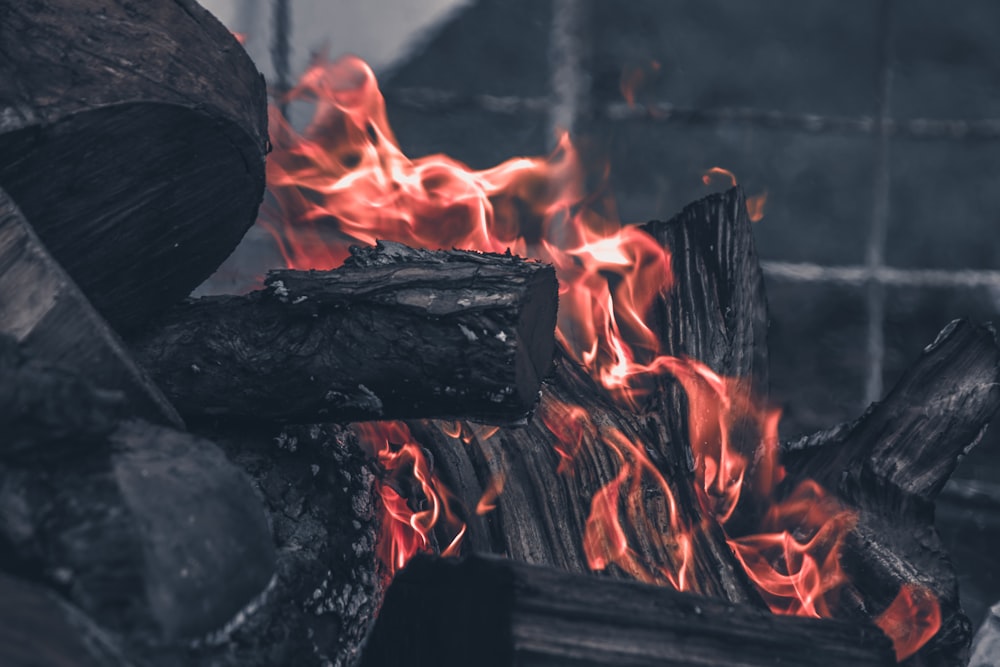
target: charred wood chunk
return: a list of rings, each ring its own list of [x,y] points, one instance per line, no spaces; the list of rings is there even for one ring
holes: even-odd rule
[[[267,134],[265,83],[235,37],[194,0],[142,3],[119,0],[1,0],[0,9],[0,185],[16,199],[57,261],[64,266],[101,313],[119,331],[133,331],[163,309],[185,297],[229,255],[252,223],[263,194]]]
[[[125,398],[123,411],[163,424],[181,425],[180,417],[159,390],[129,356],[118,337],[95,310],[73,281],[51,257],[13,201],[0,188],[0,334],[13,338],[33,361],[26,365],[20,353],[4,343],[6,375],[0,375],[0,391],[20,406],[8,404],[10,410],[54,410],[55,395],[44,398],[41,393],[45,387],[58,391],[79,392],[82,408],[96,400],[94,392],[59,371],[47,370],[48,366],[61,366],[100,389],[119,392]],[[53,428],[66,429],[72,420],[61,425],[50,423]],[[67,417],[73,409],[67,406],[62,416]]]
[[[881,402],[875,404],[857,421],[786,445],[783,460],[793,477],[812,477],[834,492],[859,515],[842,557],[845,571],[851,576],[856,610],[874,616],[889,608],[903,587],[914,584],[933,593],[940,607],[940,631],[906,664],[917,665],[965,665],[972,628],[960,606],[956,573],[934,526],[934,500],[944,486],[961,456],[975,445],[1000,404],[1000,353],[993,330],[960,320],[949,324]]]
[[[889,641],[875,626],[846,622],[774,615],[758,609],[653,586],[527,565],[494,558],[470,557],[460,562],[418,556],[392,583],[362,658],[362,667],[467,666],[546,665],[658,667],[742,665],[748,667],[795,664],[802,667],[873,666],[895,664]]]
[[[47,583],[108,629],[126,636],[135,644],[198,639],[224,626],[267,587],[274,570],[274,547],[260,501],[243,474],[210,442],[180,432],[138,421],[122,423],[110,436],[105,455],[69,456],[42,466],[4,466],[0,476],[0,567],[25,577]]]
[[[394,243],[380,242],[375,248],[357,249],[341,269],[325,272],[274,271],[268,276],[265,289],[245,296],[209,297],[189,301],[167,314],[153,333],[133,342],[135,354],[187,419],[214,417],[305,423],[417,417],[466,417],[503,424],[525,419],[537,401],[540,383],[552,363],[558,285],[552,267],[510,256],[468,252],[413,250]]]
[[[127,660],[115,640],[84,614],[61,599],[54,593],[43,587],[0,573],[0,596],[4,601],[0,608],[0,663],[6,667],[129,667],[132,663]]]

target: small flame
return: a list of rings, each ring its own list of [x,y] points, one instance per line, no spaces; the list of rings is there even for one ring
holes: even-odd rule
[[[647,65],[641,66],[627,66],[623,68],[622,74],[620,80],[620,91],[623,97],[630,108],[635,108],[636,104],[636,96],[638,91],[646,82],[649,76],[660,71],[662,65],[656,60],[651,60]]]
[[[259,223],[271,233],[288,267],[303,269],[334,269],[348,256],[348,246],[385,239],[425,248],[465,248],[488,252],[510,252],[553,264],[560,282],[560,303],[555,334],[570,358],[582,366],[614,402],[637,409],[666,375],[679,383],[687,394],[697,499],[705,516],[722,524],[734,552],[775,613],[828,616],[846,579],[839,565],[839,550],[855,518],[815,483],[806,481],[790,489],[778,460],[777,411],[757,404],[739,379],[721,377],[699,361],[662,355],[658,336],[645,324],[652,305],[673,283],[670,253],[644,231],[618,222],[610,196],[588,194],[584,185],[587,172],[567,134],[547,158],[517,158],[478,172],[442,154],[412,160],[403,154],[388,123],[384,102],[371,69],[360,59],[348,57],[335,62],[316,62],[284,100],[306,100],[316,106],[311,124],[300,134],[273,108],[271,114],[273,152],[267,164],[269,191]],[[689,589],[694,530],[679,520],[672,489],[644,449],[615,427],[593,425],[584,409],[544,393],[538,411],[544,424],[556,438],[560,474],[572,475],[581,452],[597,446],[615,454],[618,474],[594,494],[584,530],[584,553],[592,569],[615,565],[642,581]],[[418,551],[438,550],[445,555],[457,554],[466,529],[453,497],[434,473],[428,456],[401,422],[358,424],[357,431],[386,472],[378,487],[384,513],[379,552],[390,576]],[[882,615],[890,634],[914,619],[924,624],[896,642],[905,652],[915,650],[933,634],[933,610],[919,592],[904,590],[905,599]],[[666,537],[668,563],[645,563],[629,540],[652,533]],[[459,422],[442,426],[447,435],[466,444],[493,436],[495,430]],[[488,486],[476,511],[494,509],[505,479],[498,475]],[[623,76],[622,92],[631,105],[642,77]],[[761,218],[766,194],[747,199],[750,218]],[[666,522],[648,515],[647,500],[662,501]],[[723,177],[736,184],[733,173],[715,166],[703,178]]]
[[[767,201],[767,193],[766,191],[759,194],[747,197],[746,202],[749,218],[751,222],[759,222],[764,216],[764,208]]]
[[[238,43],[245,46],[247,41],[247,37],[244,33],[236,32],[232,32],[233,37],[236,39]]]
[[[477,515],[484,515],[496,509],[496,502],[503,489],[505,482],[505,476],[502,474],[496,474],[491,479],[486,489],[478,502],[475,510]]]
[[[734,173],[726,169],[717,166],[709,169],[702,175],[702,181],[707,186],[712,184],[713,177],[719,177],[729,179],[731,187],[736,187],[738,183]]]
[[[876,624],[893,642],[897,658],[900,662],[911,656],[936,634],[942,625],[940,605],[935,595],[926,588],[913,584],[905,584],[887,609],[875,619]]]

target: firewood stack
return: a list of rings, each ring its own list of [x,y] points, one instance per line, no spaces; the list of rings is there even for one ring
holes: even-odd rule
[[[857,421],[786,446],[782,456],[792,479],[814,479],[857,513],[842,563],[852,579],[834,620],[773,615],[694,490],[687,397],[680,383],[661,377],[642,406],[630,410],[609,399],[554,338],[559,287],[552,266],[509,255],[417,249],[390,242],[355,249],[343,267],[332,271],[275,271],[250,295],[184,299],[226,258],[252,222],[263,195],[267,133],[264,82],[233,36],[192,0],[133,4],[124,0],[0,0],[0,333],[0,588],[4,595],[0,665],[31,665],[470,665],[895,664],[891,635],[909,631],[878,623],[900,591],[917,585],[940,601],[941,628],[906,665],[965,665],[971,633],[959,603],[956,578],[933,528],[934,497],[1000,404],[1000,357],[993,330],[962,321],[948,326],[892,392]],[[642,228],[672,253],[677,285],[656,301],[648,321],[669,355],[696,358],[764,399],[767,386],[766,305],[743,194],[736,189],[693,204],[672,220]],[[594,576],[582,547],[591,498],[616,477],[617,461],[609,450],[581,448],[574,476],[560,474],[549,409],[566,403],[581,407],[589,423],[613,427],[653,460],[691,533],[690,594],[628,580],[637,574],[616,566]],[[376,482],[386,471],[361,448],[350,421],[405,419],[441,477],[470,511],[502,471],[506,483],[492,513],[467,515],[463,562],[419,557],[383,592]],[[638,536],[637,559],[670,565],[677,549],[668,533]],[[418,488],[398,488],[412,507],[426,502]],[[663,494],[642,494],[652,513],[662,512]],[[487,436],[472,423],[497,426]]]

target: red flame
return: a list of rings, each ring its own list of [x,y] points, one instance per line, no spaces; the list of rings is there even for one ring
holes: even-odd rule
[[[746,204],[749,218],[751,222],[759,222],[764,216],[764,208],[767,201],[767,193],[766,191],[756,195],[748,196],[746,200]],[[734,173],[726,169],[719,167],[713,167],[702,174],[702,181],[707,186],[712,184],[713,178],[718,177],[729,180],[729,185],[733,187],[737,186],[737,179]]]
[[[413,159],[404,156],[388,124],[384,102],[370,67],[355,57],[314,65],[287,97],[315,103],[313,121],[300,135],[273,109],[271,116],[274,151],[268,163],[269,196],[260,221],[272,234],[290,268],[335,268],[347,255],[349,245],[385,239],[428,248],[457,247],[535,257],[555,266],[561,286],[556,336],[567,352],[615,401],[636,408],[663,374],[676,378],[687,393],[697,496],[704,512],[732,532],[730,545],[774,612],[818,616],[828,615],[845,578],[837,554],[854,519],[817,485],[807,481],[788,491],[778,459],[777,411],[756,404],[741,381],[718,376],[701,362],[660,355],[658,336],[645,324],[651,305],[672,283],[669,253],[640,229],[617,222],[610,199],[589,196],[583,186],[585,171],[567,135],[548,158],[515,158],[489,170],[475,171],[442,154]],[[595,493],[584,531],[584,552],[592,569],[615,564],[638,579],[688,589],[693,527],[681,523],[670,487],[644,450],[614,427],[595,427],[584,410],[544,394],[538,413],[558,441],[559,471],[570,475],[582,449],[599,446],[613,452],[620,466],[617,476]],[[435,538],[445,554],[457,553],[465,528],[451,497],[404,424],[374,423],[356,427],[387,472],[379,487],[385,514],[379,549],[391,575],[416,552],[434,549]],[[644,497],[659,493],[667,509],[671,563],[643,563],[628,536],[665,529],[646,515]],[[490,437],[495,431],[460,423],[442,427],[458,441]],[[503,483],[501,474],[488,487],[476,511],[492,510]],[[902,619],[928,616],[929,608],[911,602],[886,617]],[[765,199],[748,199],[751,217],[760,217]],[[736,182],[731,172],[715,167],[704,177],[724,176]],[[930,635],[899,640],[919,646]],[[623,82],[623,94],[634,102],[634,89]]]
[[[623,69],[620,80],[620,91],[622,95],[629,107],[634,108],[636,104],[636,96],[638,91],[646,82],[650,75],[657,73],[661,68],[660,63],[656,60],[652,60],[647,65],[641,66],[627,66]]]
[[[941,625],[941,610],[937,599],[932,592],[921,586],[913,584],[905,584],[887,609],[876,619],[876,623],[892,640],[895,648],[897,660],[901,661],[912,655],[936,634]]]

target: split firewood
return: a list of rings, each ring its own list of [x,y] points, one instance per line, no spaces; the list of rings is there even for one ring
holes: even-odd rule
[[[133,664],[126,658],[115,640],[84,614],[62,600],[53,592],[43,587],[0,573],[0,597],[4,601],[0,608],[0,663],[6,667],[128,667]]]
[[[992,329],[957,320],[947,326],[881,402],[875,404],[856,422],[808,437],[787,446],[783,458],[792,476],[813,478],[835,493],[858,514],[857,522],[845,547],[842,562],[852,581],[853,610],[872,616],[888,608],[903,587],[916,585],[932,594],[940,607],[940,629],[907,665],[966,665],[971,627],[960,606],[956,573],[934,527],[934,502],[963,454],[976,444],[1000,404],[1000,352]]]
[[[495,500],[496,509],[483,516],[466,516],[465,552],[502,554],[521,561],[586,573],[591,567],[583,547],[593,498],[622,472],[622,457],[647,456],[652,465],[636,471],[644,477],[641,498],[652,524],[625,528],[636,566],[630,572],[611,565],[607,570],[615,575],[668,583],[657,569],[678,573],[685,558],[689,561],[684,587],[700,594],[764,606],[713,518],[705,518],[695,493],[687,421],[688,406],[683,391],[668,378],[638,411],[615,403],[567,354],[557,350],[556,371],[544,385],[541,406],[525,428],[496,430],[438,422],[410,422],[414,438],[432,453],[437,474],[465,507],[473,508],[502,479],[502,491]],[[663,243],[671,244],[676,287],[655,306],[650,327],[660,333],[666,355],[702,357],[718,374],[742,377],[757,390],[766,387],[765,300],[743,194],[735,189],[724,195],[711,196],[692,205],[671,221],[649,223],[645,229]],[[692,539],[686,554],[671,526],[682,526]],[[676,519],[671,523],[665,488],[674,499]],[[573,449],[571,466],[566,459],[567,447]]]
[[[71,373],[84,378],[98,389],[117,392],[123,404],[122,411],[159,423],[180,426],[180,417],[159,390],[132,360],[118,337],[95,310],[73,281],[51,257],[13,201],[0,189],[0,333],[12,337],[32,360],[21,359],[9,340],[2,345],[7,354],[6,372],[18,374],[20,381],[14,384],[9,377],[0,378],[0,392],[10,392],[0,400],[22,403],[18,410],[60,411],[61,426],[52,418],[46,426],[65,429],[75,422],[66,413],[83,411],[87,405],[56,405],[61,397],[48,392],[63,381],[50,382],[45,377],[53,373],[61,377]],[[15,437],[12,431],[6,431],[10,438],[0,449],[9,449]],[[0,422],[14,415],[13,405],[9,403],[7,415],[0,415]],[[49,366],[66,367],[67,372],[44,370]],[[86,391],[81,395],[94,397],[94,392]]]
[[[212,417],[306,423],[418,417],[468,417],[499,423],[523,421],[536,404],[541,380],[551,367],[558,287],[552,267],[510,256],[456,251],[424,251],[386,242],[372,248],[356,249],[342,268],[326,272],[273,271],[268,276],[265,289],[243,296],[207,297],[188,301],[169,312],[152,333],[132,342],[137,357],[185,417],[194,420]]]
[[[117,331],[131,331],[146,323],[149,317],[185,297],[229,255],[253,222],[264,190],[264,158],[267,148],[266,94],[263,78],[232,34],[196,1],[134,2],[123,0],[0,0],[0,184],[18,203],[50,251]]]
[[[671,589],[523,564],[496,558],[470,557],[460,561],[417,556],[387,589],[385,601],[363,654],[362,667],[465,667],[469,665],[504,667],[511,665],[601,667],[763,666],[794,665],[801,667],[874,667],[895,664],[889,640],[874,626],[849,622],[776,615],[749,606],[677,592]]]

